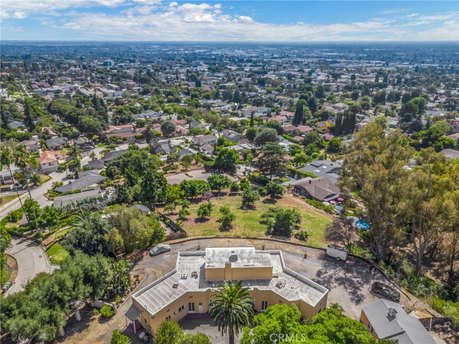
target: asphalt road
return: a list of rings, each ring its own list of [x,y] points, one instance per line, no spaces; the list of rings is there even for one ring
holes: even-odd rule
[[[51,264],[47,255],[43,248],[36,243],[30,240],[22,238],[12,239],[12,248],[6,252],[16,259],[18,268],[18,274],[11,288],[6,293],[6,295],[12,294],[23,290],[28,281],[34,278],[38,274],[43,272],[50,273],[54,271],[57,267]]]

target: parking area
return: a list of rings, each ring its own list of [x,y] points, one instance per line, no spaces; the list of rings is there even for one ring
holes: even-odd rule
[[[261,240],[224,238],[217,238],[213,239],[200,239],[177,244],[171,244],[171,252],[152,257],[146,256],[135,266],[133,272],[145,275],[145,284],[153,281],[174,268],[178,252],[194,250],[203,250],[207,247],[253,246],[259,249],[278,249],[282,250],[285,263],[288,267],[326,287],[330,290],[328,297],[328,304],[339,303],[347,315],[355,319],[359,319],[362,304],[378,299],[370,291],[371,286],[376,280],[391,285],[383,275],[376,270],[370,271],[370,265],[359,259],[351,257],[345,262],[335,260],[326,256],[324,250],[297,246],[286,243]],[[402,294],[401,304],[406,304],[409,300]]]
[[[203,250],[208,247],[236,247],[253,246],[259,249],[277,249],[282,250],[285,263],[288,267],[321,284],[329,289],[328,304],[339,303],[347,315],[355,319],[359,319],[362,305],[378,298],[370,293],[371,284],[376,281],[391,284],[378,271],[370,271],[368,263],[351,257],[345,263],[326,257],[323,250],[294,245],[287,243],[258,239],[212,238],[212,239],[200,239],[177,243],[169,242],[172,251],[155,256],[149,256],[147,250],[133,267],[132,273],[143,279],[137,290],[147,285],[172,270],[175,266],[178,253],[184,251]],[[67,337],[59,342],[64,343],[109,343],[112,331],[116,329],[122,329],[133,338],[133,343],[140,343],[139,339],[131,332],[124,314],[129,308],[132,300],[128,298],[112,319],[104,323],[96,321],[91,321],[77,329],[71,337]],[[209,336],[213,343],[221,343],[221,336],[216,326],[214,326],[209,318],[186,318],[180,322],[185,331],[191,333],[202,332]],[[408,300],[402,295],[401,303],[406,305]]]

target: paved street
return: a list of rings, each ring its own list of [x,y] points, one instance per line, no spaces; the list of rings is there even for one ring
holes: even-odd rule
[[[21,291],[26,283],[38,274],[42,272],[49,273],[55,270],[57,268],[51,264],[45,251],[41,246],[30,240],[22,238],[12,239],[12,248],[6,252],[16,259],[18,268],[18,273],[15,281],[11,288],[7,291],[6,295],[12,294]]]

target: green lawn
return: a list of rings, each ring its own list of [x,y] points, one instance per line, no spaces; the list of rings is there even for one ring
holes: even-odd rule
[[[43,184],[50,180],[51,178],[50,176],[43,174],[39,174],[40,184]]]
[[[47,253],[49,257],[52,264],[56,264],[60,265],[64,260],[66,258],[69,256],[69,252],[63,247],[59,243],[55,243],[49,247],[47,251]]]
[[[7,195],[3,196],[0,196],[0,206],[5,204],[11,201],[16,198],[17,198],[17,195]]]
[[[302,216],[301,228],[309,231],[310,237],[306,244],[313,246],[320,247],[325,246],[324,230],[327,224],[331,223],[331,216],[307,204],[301,199],[289,195],[288,194],[274,204],[261,200],[256,203],[256,209],[252,210],[241,210],[241,196],[227,196],[212,198],[211,202],[214,206],[211,218],[207,221],[201,222],[196,220],[199,203],[193,203],[190,207],[191,214],[183,225],[189,236],[203,236],[220,235],[218,236],[230,235],[250,237],[266,237],[266,225],[261,223],[261,215],[267,211],[270,207],[276,206],[297,208],[300,212]],[[233,227],[230,231],[220,231],[218,222],[217,221],[220,215],[219,208],[224,205],[229,206],[236,216]]]

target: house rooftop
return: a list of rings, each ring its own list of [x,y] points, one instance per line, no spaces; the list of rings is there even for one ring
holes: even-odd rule
[[[205,256],[205,268],[224,268],[226,263],[231,262],[232,267],[272,267],[272,261],[269,253],[261,253],[255,254],[255,248],[251,247],[240,247],[236,248],[207,248]]]
[[[252,247],[240,247],[236,248],[209,248],[205,251],[185,252],[179,253],[175,269],[139,291],[133,295],[133,299],[137,302],[152,315],[164,308],[186,293],[213,290],[219,287],[224,281],[205,280],[205,268],[225,268],[226,262],[231,262],[231,266],[236,268],[263,267],[272,267],[272,277],[268,279],[257,279],[241,280],[242,284],[251,289],[270,290],[289,301],[296,301],[301,300],[313,306],[320,302],[328,294],[328,289],[293,271],[285,266],[281,251],[256,250]]]
[[[386,300],[381,299],[363,306],[362,311],[365,314],[378,338],[385,339],[385,338],[397,341],[398,344],[435,344],[434,340],[428,333],[419,320],[408,315],[401,306],[400,304]]]

